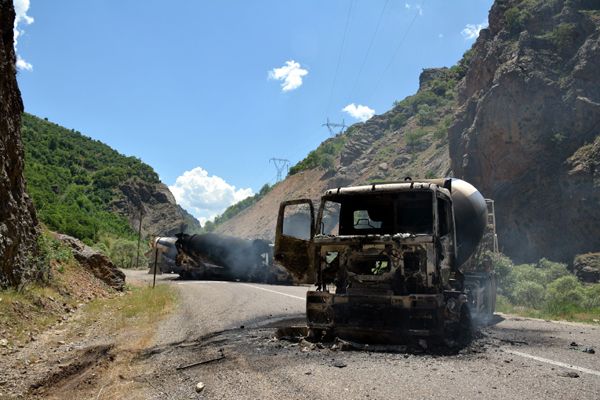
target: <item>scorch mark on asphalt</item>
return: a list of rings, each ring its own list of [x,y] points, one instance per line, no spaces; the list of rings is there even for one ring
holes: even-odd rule
[[[526,353],[505,348],[504,351],[511,354],[525,358],[528,358],[536,361],[545,363],[569,369],[588,374],[594,375],[600,377],[600,371],[598,371],[574,365],[537,356]],[[264,291],[277,294],[288,297],[300,300],[305,301],[305,297],[297,296],[282,292],[257,286],[250,284],[242,284],[245,286]],[[222,283],[224,282],[215,282],[209,283]],[[178,283],[182,285],[182,282]]]

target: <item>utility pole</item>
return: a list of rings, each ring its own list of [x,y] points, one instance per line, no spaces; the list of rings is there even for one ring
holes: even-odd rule
[[[330,122],[328,117],[327,122],[321,125],[328,128],[331,137],[338,136],[336,135],[342,134],[347,127],[347,125],[345,125],[345,120],[342,120],[342,121],[341,125],[340,123]]]
[[[274,158],[272,158],[268,161],[273,163],[277,171],[277,182],[279,182],[282,178],[284,169],[286,170],[286,174],[289,169],[290,161],[286,159]]]
[[[144,214],[143,209],[143,205],[140,204],[140,216],[139,220],[138,237],[137,249],[136,260],[136,269],[139,268],[140,245],[141,243],[141,233],[143,216]]]

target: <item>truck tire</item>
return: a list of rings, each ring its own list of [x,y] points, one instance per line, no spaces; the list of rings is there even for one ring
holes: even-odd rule
[[[461,308],[461,310],[457,328],[454,340],[460,347],[464,347],[470,344],[472,340],[473,336],[473,328],[471,316],[471,312],[465,303]]]

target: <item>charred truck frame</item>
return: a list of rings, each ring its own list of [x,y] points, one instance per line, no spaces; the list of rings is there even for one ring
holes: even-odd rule
[[[325,334],[369,342],[404,342],[413,338],[447,338],[457,341],[470,338],[471,319],[491,316],[495,308],[496,286],[494,272],[488,268],[470,265],[488,223],[488,210],[485,199],[472,185],[457,179],[409,181],[340,188],[329,190],[322,196],[317,216],[311,200],[303,199],[283,202],[280,206],[277,224],[274,257],[302,283],[316,283],[316,290],[307,292],[306,314],[310,335],[318,339]]]

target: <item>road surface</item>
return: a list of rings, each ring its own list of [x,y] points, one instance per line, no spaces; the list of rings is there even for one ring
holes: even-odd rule
[[[165,274],[157,279],[177,287],[181,295],[181,305],[173,315],[161,324],[156,334],[155,343],[140,360],[152,378],[152,388],[145,394],[150,398],[264,399],[559,399],[600,399],[600,326],[536,320],[506,316],[499,317],[496,324],[486,328],[473,345],[457,354],[447,355],[338,351],[274,339],[274,326],[301,322],[304,315],[305,294],[309,287],[270,285],[232,282],[178,281]],[[129,280],[149,280],[152,276],[139,272],[128,272]],[[194,389],[198,382],[205,383],[205,389],[198,395]],[[192,367],[177,370],[195,363],[206,362]]]

